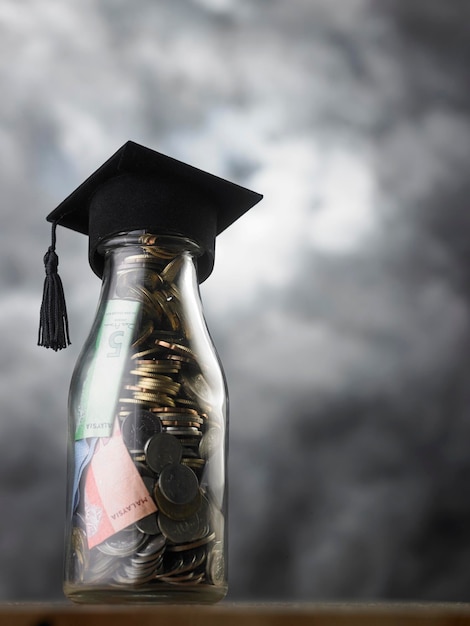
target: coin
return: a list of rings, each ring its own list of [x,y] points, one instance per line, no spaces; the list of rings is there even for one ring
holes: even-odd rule
[[[176,395],[179,390],[181,385],[179,383],[175,383],[170,377],[166,376],[155,376],[152,378],[141,376],[138,381],[138,386],[145,390],[156,391],[160,391],[167,394],[172,395]]]
[[[176,257],[166,265],[161,272],[161,276],[163,280],[169,283],[173,283],[181,270],[183,263],[183,259],[180,257]]]
[[[145,486],[152,498],[155,490],[156,483],[157,483],[156,479],[152,476],[146,475],[141,473],[142,481],[143,481]],[[151,472],[151,470],[146,468],[146,466],[145,465],[146,471]]]
[[[155,392],[155,393],[139,391],[134,391],[134,399],[147,403],[166,406],[174,406],[174,400],[167,394],[159,393]]]
[[[141,366],[137,368],[130,371],[130,374],[138,376],[152,376],[160,374],[178,374],[180,368],[176,364],[170,363],[167,360],[165,365],[147,367]]]
[[[112,576],[119,566],[119,560],[114,556],[104,554],[98,551],[95,547],[90,559],[90,565],[85,575],[86,577],[86,582],[93,582],[105,580]]]
[[[132,344],[132,348],[135,348],[142,344],[152,335],[154,328],[154,323],[152,320],[148,320],[143,329],[139,329],[140,334],[139,335]]]
[[[166,539],[161,533],[151,537],[149,541],[142,547],[136,551],[134,558],[139,560],[144,561],[149,558],[154,558],[156,554],[160,554],[165,547],[166,543]]]
[[[165,499],[170,502],[177,505],[187,504],[193,501],[199,494],[199,483],[197,477],[191,469],[179,463],[174,463],[168,465],[162,469],[158,481],[158,485],[160,492]]]
[[[204,505],[201,505],[197,512],[191,516],[183,520],[179,521],[174,520],[159,512],[158,520],[159,526],[162,533],[168,540],[175,544],[186,544],[197,541],[208,535],[209,529],[208,511]]]
[[[144,246],[150,246],[152,247],[148,249],[151,249],[156,246],[158,239],[156,235],[148,233],[145,233],[141,235],[139,239],[139,243]]]
[[[157,521],[157,513],[153,513],[139,520],[135,524],[138,530],[147,535],[157,535],[161,534]]]
[[[152,348],[141,351],[132,355],[130,359],[139,359],[145,356],[149,356],[153,354],[157,354],[161,352],[161,349],[158,347],[154,347],[156,348]]]
[[[190,502],[186,504],[179,504],[179,505],[172,503],[162,496],[161,492],[157,483],[154,491],[155,497],[160,514],[162,514],[173,520],[180,521],[187,519],[196,513],[201,505],[201,494],[198,492],[195,498]]]
[[[123,530],[115,534],[109,539],[96,547],[101,552],[109,556],[117,556],[122,557],[131,555],[145,543],[145,536],[139,532]]]
[[[212,394],[211,389],[203,375],[199,373],[192,376],[183,377],[181,381],[183,387],[187,395],[191,398],[206,405],[210,405],[212,401]]]
[[[199,580],[202,574],[204,578],[205,572],[200,569],[205,563],[207,559],[206,555],[206,551],[203,546],[202,548],[170,554],[171,558],[166,559],[165,570],[163,574],[159,576],[160,580],[176,584],[189,581]]]
[[[184,465],[186,465],[195,471],[199,472],[204,468],[206,461],[203,459],[197,458],[193,458],[183,457],[181,463]]]
[[[173,296],[165,293],[155,292],[154,297],[168,321],[172,330],[175,331],[179,330],[181,326],[181,321],[180,316],[178,310],[173,301]]]
[[[203,434],[199,446],[199,451],[200,455],[203,459],[207,459],[216,451],[220,448],[222,437],[221,428],[212,426]]]
[[[80,581],[83,581],[85,573],[89,564],[89,552],[87,542],[86,532],[81,528],[76,526],[72,528],[72,536],[71,541],[73,553],[77,563],[77,576]]]
[[[207,563],[207,572],[209,580],[216,586],[223,585],[226,579],[224,553],[221,542],[216,542],[210,552]]]
[[[152,409],[152,412],[166,414],[186,414],[186,413],[191,415],[198,416],[197,410],[179,407],[161,407],[159,408]]]
[[[152,242],[150,246],[145,248],[146,253],[156,258],[166,260],[175,257],[176,252],[172,249],[167,247],[155,245],[158,241],[158,239],[156,236],[152,236],[155,237],[154,241],[150,240]]]
[[[198,422],[196,422],[185,420],[180,421],[176,420],[162,420],[162,425],[165,430],[170,429],[181,429],[190,428],[195,430],[193,431],[201,434],[201,424]]]
[[[158,521],[161,532],[167,539],[176,544],[193,540],[201,534],[201,529],[194,516],[182,521],[175,521],[161,513],[158,515]]]
[[[157,339],[155,342],[156,345],[169,350],[175,352],[179,353],[187,357],[195,357],[191,349],[181,344],[171,343],[165,340]]]
[[[149,467],[158,474],[163,470],[166,465],[172,464],[180,462],[182,455],[182,446],[178,439],[172,435],[165,433],[159,433],[150,438],[145,447],[145,451],[146,461]]]
[[[181,370],[182,364],[179,360],[161,359],[136,359],[137,366],[136,370],[131,371],[131,373],[135,373],[140,375],[141,373],[152,372],[160,373],[169,370],[177,372]]]
[[[177,354],[167,354],[165,358],[165,360],[169,360],[180,364],[180,366],[194,366],[195,363],[192,357],[188,357]]]
[[[183,437],[202,437],[202,434],[198,427],[191,426],[166,426],[165,431],[176,436]]]
[[[138,451],[143,450],[146,442],[154,435],[162,432],[162,425],[158,417],[149,411],[142,409],[135,414],[129,414],[124,420],[121,426],[121,430],[122,436],[127,447],[131,451]]]
[[[205,530],[206,534],[203,533],[202,537],[189,543],[170,545],[168,547],[168,552],[180,552],[190,550],[204,546],[211,543],[215,538],[215,532],[209,532],[207,526]]]
[[[157,271],[149,270],[145,270],[142,274],[142,278],[143,280],[144,286],[152,292],[163,284],[164,280],[162,276]]]
[[[175,402],[177,406],[182,406],[190,408],[196,410],[200,409],[198,403],[193,400],[191,400],[186,398],[176,397]]]

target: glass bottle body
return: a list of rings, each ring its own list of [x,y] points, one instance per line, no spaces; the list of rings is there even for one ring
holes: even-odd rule
[[[105,263],[100,301],[94,323],[73,373],[69,398],[69,430],[67,518],[64,593],[77,602],[216,602],[226,594],[226,480],[227,393],[223,372],[205,323],[200,300],[195,264],[200,249],[189,239],[135,232],[112,237],[101,245]]]

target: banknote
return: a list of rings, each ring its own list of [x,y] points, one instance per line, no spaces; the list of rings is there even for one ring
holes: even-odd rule
[[[120,432],[115,432],[111,438],[99,440],[86,474],[84,494],[84,509],[89,549],[94,547],[120,531],[152,513],[156,512],[157,508],[126,448]]]

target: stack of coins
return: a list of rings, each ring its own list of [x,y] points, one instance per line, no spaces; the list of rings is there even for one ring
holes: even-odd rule
[[[221,429],[218,419],[213,418],[212,392],[190,343],[176,285],[181,261],[170,251],[150,245],[142,247],[142,253],[125,256],[118,268],[114,294],[116,298],[138,300],[142,305],[142,318],[135,335],[117,400],[116,416],[124,443],[158,511],[138,521],[92,549],[88,551],[82,512],[76,510],[73,547],[79,579],[87,583],[104,583],[116,586],[162,585],[187,586],[204,584],[223,585],[225,580],[222,544],[223,511],[217,506],[204,472],[206,464],[220,441]]]

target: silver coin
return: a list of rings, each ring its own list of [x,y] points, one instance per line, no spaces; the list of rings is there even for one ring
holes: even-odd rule
[[[188,467],[179,463],[174,463],[165,467],[161,472],[158,482],[159,491],[166,500],[173,504],[180,505],[184,505],[193,502],[199,493],[199,481],[193,471]]]
[[[165,433],[159,433],[150,438],[145,447],[145,453],[147,465],[158,474],[163,470],[166,465],[180,463],[182,456],[182,446],[178,439],[172,435]]]
[[[224,552],[221,543],[217,542],[210,551],[207,563],[207,572],[209,580],[215,585],[219,586],[224,584],[226,580],[226,572]]]
[[[146,535],[160,535],[161,533],[158,524],[157,517],[157,513],[153,513],[139,520],[135,524],[136,528],[140,531]]]
[[[171,574],[166,574],[175,577],[182,577],[182,575],[192,571],[193,572],[202,566],[206,560],[206,548],[204,547],[194,549],[185,552],[173,553],[174,554],[173,558],[177,556],[177,566],[171,568]]]
[[[142,584],[150,582],[156,577],[153,573],[145,577],[138,576],[136,577],[129,577],[128,573],[121,568],[114,574],[113,579],[117,584],[122,585],[128,586],[130,584]]]
[[[145,543],[146,537],[141,532],[123,530],[115,534],[111,538],[97,546],[97,549],[104,554],[111,556],[123,557],[131,555]]]
[[[207,526],[202,537],[193,541],[187,543],[171,545],[168,546],[168,552],[183,552],[191,550],[205,546],[211,543],[215,538],[215,533],[210,531],[209,527]]]
[[[154,435],[162,432],[162,425],[157,415],[143,409],[134,414],[129,414],[124,420],[121,427],[122,436],[127,447],[131,451],[143,451],[146,442]]]
[[[161,534],[152,537],[147,544],[146,544],[137,551],[136,552],[133,558],[144,560],[148,559],[150,557],[154,557],[162,552],[166,545],[166,538]]]
[[[179,521],[173,520],[161,513],[159,514],[158,521],[160,529],[165,537],[174,544],[187,544],[203,538],[208,533],[208,508],[203,504],[195,514],[183,520]]]
[[[222,440],[222,433],[220,427],[211,426],[203,435],[200,442],[199,447],[199,453],[202,458],[207,460],[216,450],[220,449],[221,444]]]
[[[155,497],[158,508],[161,514],[165,515],[173,520],[180,521],[192,516],[196,513],[201,505],[201,495],[199,491],[194,499],[190,502],[186,504],[174,504],[167,500],[161,493],[158,484],[157,485],[155,491]]]
[[[118,560],[115,556],[105,555],[96,550],[93,550],[93,554],[90,560],[89,566],[85,573],[87,581],[98,580],[102,580],[111,576],[116,570],[119,564]]]
[[[186,394],[191,398],[200,402],[205,406],[210,406],[212,402],[212,391],[210,387],[202,374],[200,373],[194,375],[182,377],[181,382]]]

